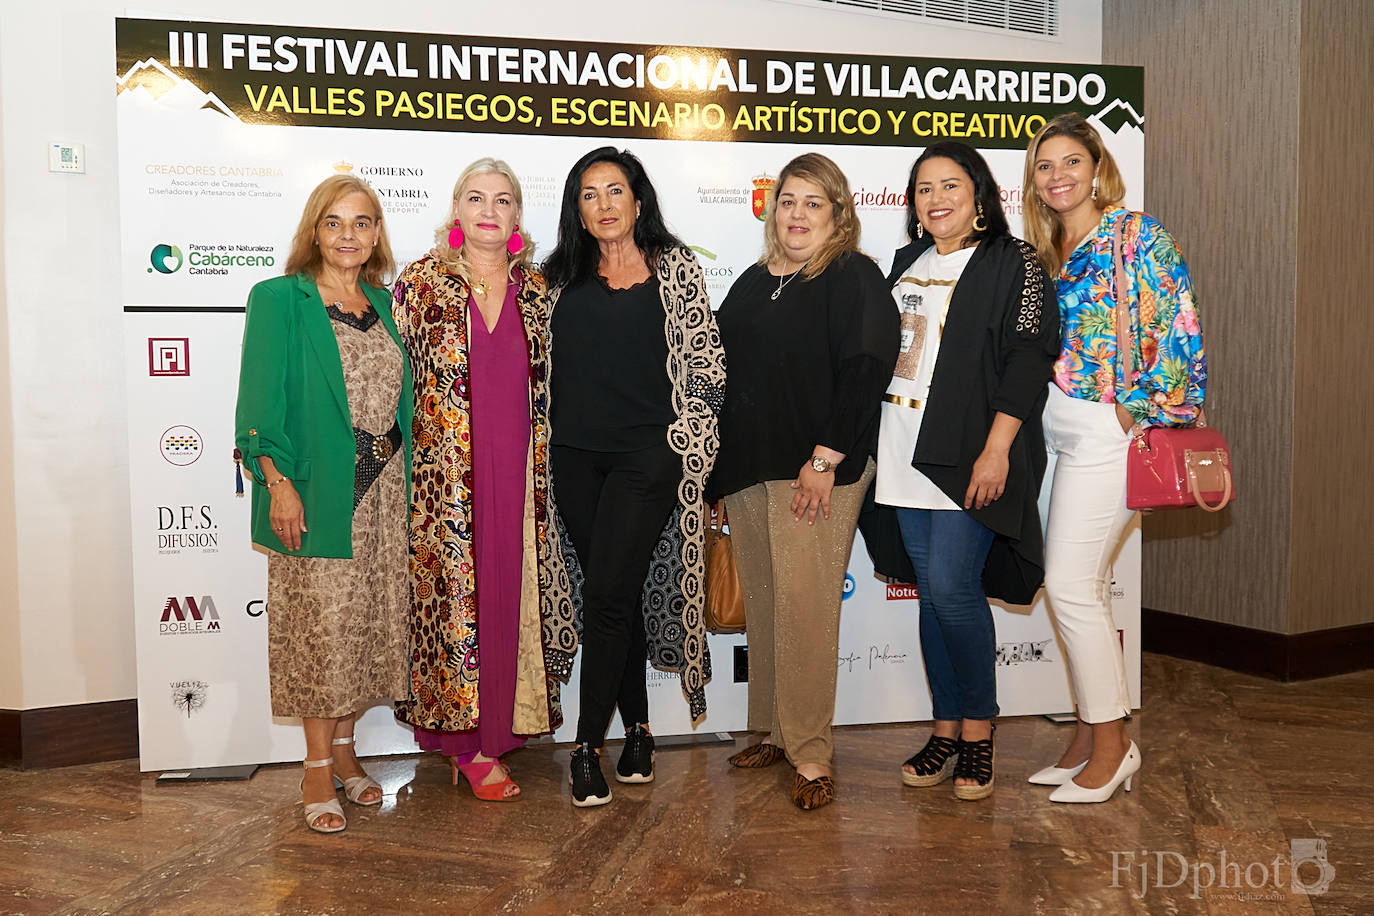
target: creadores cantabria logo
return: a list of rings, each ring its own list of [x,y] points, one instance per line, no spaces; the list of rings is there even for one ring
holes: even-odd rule
[[[174,273],[180,269],[183,263],[183,254],[178,246],[161,243],[154,246],[150,254],[150,260],[151,266],[148,272],[156,271],[163,274],[169,274]]]

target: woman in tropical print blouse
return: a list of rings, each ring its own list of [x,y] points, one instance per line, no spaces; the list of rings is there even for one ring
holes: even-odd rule
[[[1105,802],[1123,782],[1128,790],[1142,758],[1127,734],[1124,719],[1130,708],[1122,648],[1112,616],[1109,583],[1111,561],[1134,514],[1125,503],[1127,448],[1138,425],[1177,426],[1191,424],[1201,411],[1207,378],[1205,353],[1189,274],[1175,241],[1155,218],[1120,206],[1126,190],[1119,170],[1094,127],[1078,114],[1066,114],[1047,122],[1029,142],[1024,181],[1026,237],[1057,284],[1061,323],[1061,344],[1043,420],[1047,447],[1056,459],[1046,533],[1046,586],[1050,607],[1063,641],[1078,718],[1076,733],[1057,763],[1032,775],[1031,783],[1058,786],[1049,798],[1057,802]],[[1114,312],[1119,292],[1127,301],[1134,351],[1128,378],[1118,368]],[[1113,247],[1119,244],[1127,290],[1116,290]]]

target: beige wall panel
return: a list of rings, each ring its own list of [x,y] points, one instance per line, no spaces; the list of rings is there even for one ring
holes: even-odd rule
[[[1305,0],[1302,5],[1301,100],[1299,139],[1296,343],[1293,509],[1290,632],[1296,633],[1374,622],[1374,604],[1369,600],[1367,579],[1374,492],[1369,461],[1374,452],[1374,244],[1370,221],[1374,206],[1374,7],[1366,0]]]
[[[1146,131],[1146,205],[1177,237],[1194,277],[1209,354],[1208,412],[1230,441],[1238,470],[1239,502],[1217,516],[1195,511],[1154,514],[1145,521],[1142,604],[1149,608],[1277,632],[1288,632],[1290,496],[1296,269],[1299,0],[1188,2],[1184,0],[1103,0],[1103,61],[1145,67]]]
[[[17,477],[14,466],[14,452],[11,433],[12,427],[9,345],[7,302],[4,284],[0,282],[0,468],[4,469],[0,478],[0,709],[23,709],[20,625],[18,590],[18,532],[15,523],[15,489]],[[0,278],[5,274],[4,231],[0,224]],[[5,155],[3,126],[0,126],[0,175],[3,171]],[[4,205],[4,185],[0,181],[0,213]]]

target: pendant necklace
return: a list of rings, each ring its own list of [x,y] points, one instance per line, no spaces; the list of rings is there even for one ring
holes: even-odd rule
[[[483,272],[479,272],[475,277],[472,286],[474,291],[482,295],[486,295],[492,287],[492,284]],[[471,258],[468,260],[476,268],[484,268],[487,270],[494,270],[508,267],[509,262],[505,262],[482,264]]]
[[[770,300],[775,301],[778,299],[786,285],[795,277],[801,273],[809,262],[809,258],[798,270],[785,276],[780,276],[777,289],[771,293]]]
[[[334,308],[343,311],[344,309],[344,298],[335,298],[325,304],[327,308]],[[325,297],[325,292],[317,281],[317,289],[320,293],[322,301]]]

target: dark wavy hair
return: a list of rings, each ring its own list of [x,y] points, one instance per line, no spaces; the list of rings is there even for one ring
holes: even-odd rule
[[[639,213],[633,227],[633,239],[652,271],[656,269],[660,256],[670,248],[684,245],[665,225],[659,206],[657,194],[640,160],[629,151],[607,146],[588,152],[572,166],[565,183],[559,217],[556,245],[541,266],[550,289],[563,288],[594,275],[599,265],[600,253],[597,241],[581,223],[580,198],[584,173],[592,166],[604,162],[618,166],[626,176],[630,191],[639,206]]]
[[[934,158],[945,158],[953,161],[969,176],[973,184],[975,205],[981,204],[985,229],[972,231],[963,241],[966,245],[979,243],[984,239],[1009,235],[1009,227],[1000,200],[999,187],[983,157],[969,145],[955,141],[942,141],[929,146],[915,161],[911,169],[906,187],[907,207],[907,234],[910,239],[916,239],[919,222],[917,215],[914,196],[917,173],[924,162]]]

